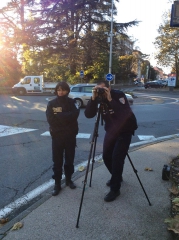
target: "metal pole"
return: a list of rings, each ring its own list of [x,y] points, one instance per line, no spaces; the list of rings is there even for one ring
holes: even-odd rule
[[[111,73],[112,67],[112,51],[113,37],[113,0],[112,0],[111,13],[111,24],[110,39],[110,49],[109,64],[109,73]]]
[[[149,69],[149,65],[147,65],[146,70],[146,80],[148,80],[148,75]]]

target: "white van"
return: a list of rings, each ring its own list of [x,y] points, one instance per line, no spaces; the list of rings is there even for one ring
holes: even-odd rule
[[[46,92],[46,93],[50,92],[53,93],[57,83],[53,82],[46,82],[44,83],[42,74],[41,76],[25,76],[19,83],[15,84],[12,88],[12,92],[15,94],[22,95],[30,93],[42,93]]]

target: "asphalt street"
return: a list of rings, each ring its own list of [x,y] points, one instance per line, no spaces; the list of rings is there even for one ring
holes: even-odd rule
[[[46,103],[41,102],[41,97],[36,96],[40,101],[37,103],[31,101],[32,96],[28,96],[18,101],[18,106],[15,107],[16,99],[11,98],[8,104],[4,104],[5,107],[1,113],[2,116],[0,124],[5,125],[13,125],[17,127],[27,128],[31,128],[36,130],[23,134],[10,135],[10,142],[8,137],[2,137],[1,140],[0,145],[2,153],[1,162],[1,184],[4,183],[1,187],[1,196],[5,196],[5,199],[1,198],[1,214],[4,210],[4,206],[7,210],[7,203],[5,206],[3,202],[11,203],[15,208],[20,205],[22,200],[22,206],[21,210],[24,210],[24,202],[28,203],[25,208],[39,199],[43,198],[43,193],[53,186],[53,181],[49,180],[51,176],[51,162],[47,161],[50,155],[50,139],[51,138],[39,135],[47,131],[47,124],[44,118],[44,114]],[[174,109],[178,107],[178,93],[165,92],[151,91],[147,91],[148,97],[144,90],[136,91],[136,89],[130,89],[136,96],[134,100],[134,106],[132,106],[133,111],[143,120],[139,122],[139,128],[134,136],[132,144],[138,143],[149,144],[153,144],[153,142],[162,141],[162,136],[170,136],[178,133],[178,114]],[[79,138],[78,141],[77,155],[75,160],[76,170],[79,173],[78,169],[80,164],[85,165],[88,158],[90,146],[90,140],[88,139]],[[82,113],[82,117],[79,121],[79,125],[82,133],[86,133],[91,134],[94,126],[94,119],[87,121]],[[104,135],[103,126],[99,126],[99,133],[98,143],[96,151],[97,160],[100,159],[102,150],[102,140]],[[156,124],[151,119],[151,115],[153,119],[156,114],[159,118],[162,112],[157,110],[157,105],[161,108],[166,108],[162,117],[167,122],[161,121]],[[11,216],[13,218],[18,212]],[[83,114],[84,109],[80,110]],[[145,112],[144,107],[146,108],[147,112]],[[168,113],[166,116],[166,110],[167,109]],[[23,185],[25,180],[27,182]],[[8,172],[8,178],[6,177]],[[13,176],[16,176],[14,180]]]

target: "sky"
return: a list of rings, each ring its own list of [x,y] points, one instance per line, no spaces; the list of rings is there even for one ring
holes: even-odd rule
[[[153,59],[157,51],[153,43],[158,35],[157,29],[162,22],[162,16],[165,11],[171,10],[172,2],[168,0],[119,0],[120,2],[116,5],[118,14],[115,18],[116,21],[121,23],[125,22],[129,22],[135,20],[141,21],[138,26],[133,27],[128,30],[127,34],[133,37],[133,39],[138,39],[134,46],[137,46],[142,53],[150,55],[149,59],[150,63],[154,66],[158,66],[163,69],[166,73],[170,73],[170,69],[157,65],[157,61]]]
[[[125,22],[129,22],[135,20],[141,21],[138,26],[133,27],[129,28],[127,34],[137,40],[135,44],[136,47],[139,47],[139,49],[142,53],[150,55],[149,60],[153,66],[157,66],[157,61],[153,59],[156,53],[156,50],[153,43],[158,34],[157,30],[159,26],[162,22],[162,16],[165,11],[171,10],[171,6],[173,2],[170,0],[119,0],[119,3],[116,4],[118,14],[115,18],[116,21],[121,23]],[[0,0],[0,8],[6,5],[9,0]],[[158,66],[161,67],[166,73],[170,73],[170,69],[165,68],[159,65]]]
[[[0,0],[0,8],[4,7],[9,1],[7,0]]]

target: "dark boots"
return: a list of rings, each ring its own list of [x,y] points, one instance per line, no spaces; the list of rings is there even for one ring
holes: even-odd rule
[[[55,180],[55,184],[54,188],[52,192],[52,196],[57,196],[59,193],[61,189],[61,181],[57,180],[59,181]]]
[[[52,196],[57,196],[59,193],[61,189],[61,181],[57,180],[55,180],[55,184],[54,188],[52,192]],[[76,187],[76,186],[71,179],[72,178],[68,179],[67,177],[66,182],[66,186],[68,186],[72,189],[75,189]]]
[[[72,189],[75,189],[76,187],[76,186],[71,179],[70,177],[70,179],[66,178],[66,186],[68,186]]]

